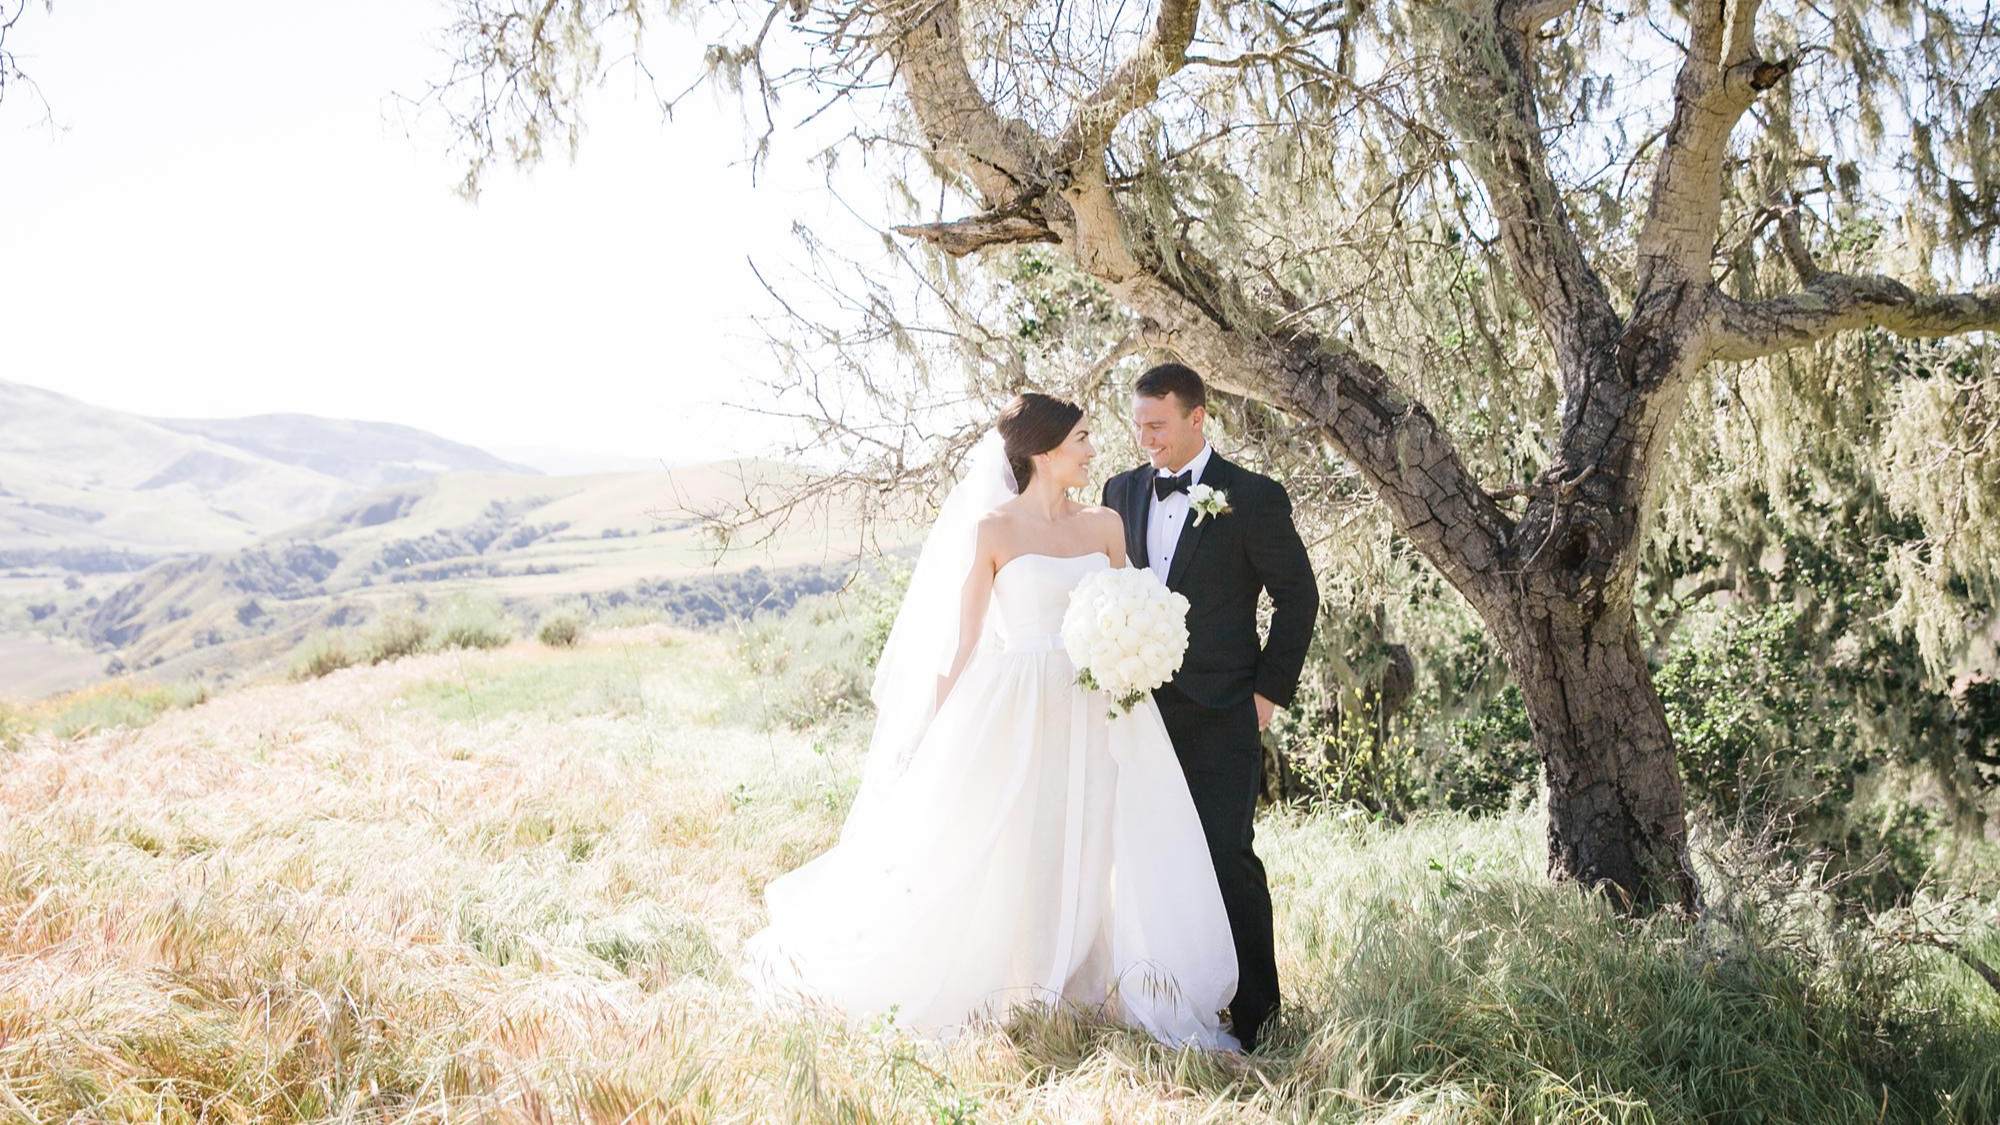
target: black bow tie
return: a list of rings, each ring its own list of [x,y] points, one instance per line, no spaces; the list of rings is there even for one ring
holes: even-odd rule
[[[1171,476],[1156,476],[1153,482],[1156,497],[1162,500],[1174,494],[1188,492],[1192,484],[1192,470]]]

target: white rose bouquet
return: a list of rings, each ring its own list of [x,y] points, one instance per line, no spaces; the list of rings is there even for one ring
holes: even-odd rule
[[[1114,701],[1113,719],[1128,712],[1149,692],[1165,683],[1179,669],[1187,646],[1186,616],[1189,604],[1185,597],[1162,586],[1150,572],[1128,567],[1099,571],[1073,589],[1061,629],[1065,650],[1079,671],[1076,682],[1089,689],[1105,691]]]

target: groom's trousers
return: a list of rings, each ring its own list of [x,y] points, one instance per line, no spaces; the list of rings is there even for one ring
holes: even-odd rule
[[[1273,910],[1265,869],[1253,850],[1253,818],[1260,788],[1262,752],[1254,702],[1248,698],[1238,706],[1217,709],[1198,704],[1169,683],[1153,692],[1181,765],[1207,841],[1230,925],[1238,962],[1239,986],[1230,1007],[1233,1031],[1248,1046],[1253,1044],[1260,1027],[1279,1007],[1279,984],[1275,957]]]

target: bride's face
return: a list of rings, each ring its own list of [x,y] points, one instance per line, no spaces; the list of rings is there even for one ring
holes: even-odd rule
[[[1085,421],[1080,420],[1060,445],[1046,453],[1037,455],[1036,475],[1045,475],[1063,488],[1081,488],[1089,483],[1089,465],[1096,455]]]

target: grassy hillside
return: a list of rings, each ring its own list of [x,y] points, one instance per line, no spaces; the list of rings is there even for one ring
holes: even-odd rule
[[[32,386],[0,381],[0,534],[0,567],[23,571],[51,567],[83,574],[115,571],[169,553],[241,546],[283,527],[326,512],[362,486],[303,466],[277,461],[197,433],[182,433],[138,416],[93,405]],[[20,592],[0,583],[0,596]]]
[[[1900,940],[1893,925],[1837,922],[1798,871],[1747,881],[1710,874],[1717,913],[1701,924],[1620,921],[1596,901],[1544,882],[1538,814],[1385,826],[1336,813],[1267,815],[1258,826],[1277,901],[1281,966],[1291,1002],[1264,1055],[1246,1062],[1170,1050],[1075,1014],[1029,1014],[942,1048],[875,1027],[756,1013],[730,969],[741,941],[761,923],[760,888],[834,841],[858,765],[857,727],[765,726],[771,696],[810,687],[803,665],[772,678],[774,633],[756,643],[653,626],[592,634],[573,651],[533,645],[440,653],[230,692],[141,726],[59,741],[43,730],[0,752],[0,1116],[21,1120],[1209,1122],[1995,1121],[2000,1118],[2000,1002],[1949,955]],[[1990,960],[2000,956],[1991,909],[1968,943]]]
[[[558,604],[581,602],[600,610],[640,604],[692,623],[710,623],[837,585],[852,571],[859,529],[839,511],[801,519],[767,544],[734,550],[720,560],[695,517],[789,472],[781,466],[748,460],[643,473],[600,473],[559,477],[459,471],[369,491],[329,514],[238,549],[173,558],[111,583],[75,583],[0,607],[0,633],[38,631],[99,655],[99,665],[164,682],[198,677],[222,683],[273,668],[314,632],[369,622],[394,611],[469,599],[499,605],[527,625]],[[0,678],[0,697],[32,698],[22,686]],[[896,543],[899,529],[877,527],[878,541]]]

